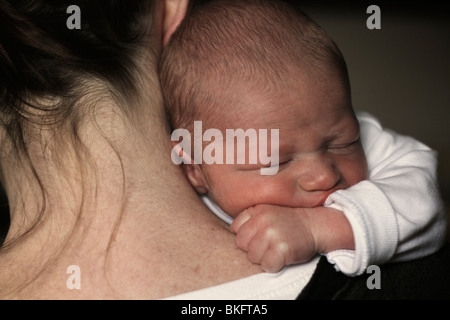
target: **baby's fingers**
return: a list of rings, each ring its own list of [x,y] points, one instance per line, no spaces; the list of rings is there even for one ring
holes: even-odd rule
[[[287,263],[286,259],[286,255],[288,250],[286,243],[282,243],[275,247],[269,247],[266,251],[261,261],[261,265],[264,271],[268,272],[273,273],[280,271]]]
[[[248,259],[252,262],[257,264],[261,264],[262,261],[264,256],[270,245],[270,241],[266,238],[261,236],[260,234],[256,234],[251,240],[249,243],[247,253]]]
[[[251,217],[248,217],[238,228],[235,241],[237,246],[241,249],[245,251],[248,251],[251,243],[254,242],[254,238],[258,230],[254,227],[254,224],[249,221]]]
[[[232,232],[237,234],[239,231],[242,225],[244,225],[251,217],[251,216],[248,210],[245,210],[239,214],[234,220],[230,227],[230,228]]]
[[[264,271],[273,273],[281,270],[287,264],[287,255],[289,251],[289,247],[287,243],[277,241],[276,233],[273,230],[269,229],[256,233],[251,240],[248,246],[248,257],[250,261],[261,265]]]

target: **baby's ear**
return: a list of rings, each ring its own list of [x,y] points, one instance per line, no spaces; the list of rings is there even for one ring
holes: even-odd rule
[[[194,164],[184,164],[183,167],[184,172],[186,176],[197,193],[201,194],[205,194],[208,193],[208,189],[204,175],[200,167],[200,165]]]
[[[199,164],[195,164],[189,152],[185,152],[182,148],[177,141],[172,141],[172,160],[175,163],[181,164],[184,172],[190,183],[198,194],[206,194],[208,191],[206,180]]]
[[[189,0],[165,0],[165,11],[164,15],[163,36],[163,46],[165,46],[173,33],[179,25],[186,15],[189,3]]]

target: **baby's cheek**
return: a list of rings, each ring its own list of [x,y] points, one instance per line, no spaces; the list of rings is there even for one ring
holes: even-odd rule
[[[271,177],[271,178],[261,182],[258,187],[258,196],[256,200],[254,205],[261,204],[265,204],[285,206],[290,206],[289,199],[292,199],[296,191],[295,184],[292,184],[287,178],[281,179],[282,178]]]
[[[346,180],[348,184],[348,187],[350,187],[360,182],[360,181],[368,179],[368,171],[367,164],[360,161],[361,162],[356,162],[347,169],[346,176]]]
[[[289,182],[274,176],[259,176],[247,181],[242,181],[217,188],[214,194],[214,199],[225,212],[232,217],[236,217],[243,211],[251,207],[262,204],[283,205],[290,206],[286,199],[292,198],[291,193],[286,186]]]
[[[357,182],[368,179],[368,166],[367,161],[364,150],[363,149],[361,143],[360,144],[358,150],[356,159],[353,164],[352,166],[354,167],[355,175],[356,175],[355,180],[357,180]]]
[[[228,189],[227,192],[219,192],[210,197],[214,198],[213,199],[220,207],[224,211],[229,215],[235,218],[243,211],[249,207],[250,207],[249,203],[251,203],[251,198],[254,195],[249,194],[240,188],[237,187],[233,190]]]

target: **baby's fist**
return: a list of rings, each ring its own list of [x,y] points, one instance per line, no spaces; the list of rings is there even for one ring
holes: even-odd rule
[[[301,209],[267,205],[257,205],[242,212],[235,220],[231,226],[231,230],[236,234],[236,245],[243,250],[247,252],[249,260],[255,263],[260,264],[265,271],[270,272],[277,272],[286,265],[302,262],[306,261],[316,253],[314,249],[314,240],[307,225],[307,219]]]

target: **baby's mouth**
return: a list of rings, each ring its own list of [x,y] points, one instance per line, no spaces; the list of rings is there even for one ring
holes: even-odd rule
[[[322,191],[321,193],[315,196],[315,201],[311,201],[308,207],[318,207],[323,205],[328,197],[333,193],[338,190],[344,189],[344,187],[336,187],[326,191]]]

